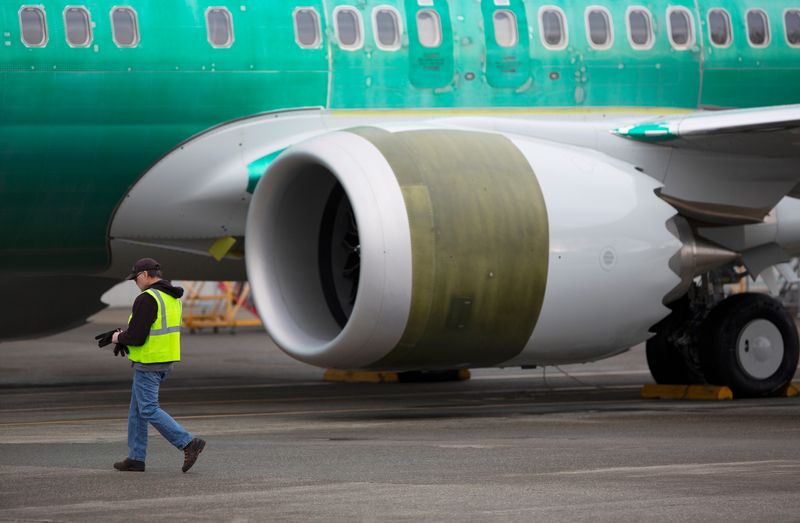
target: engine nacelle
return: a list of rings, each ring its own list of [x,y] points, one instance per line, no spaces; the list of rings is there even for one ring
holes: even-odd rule
[[[257,187],[249,210],[246,237],[246,262],[255,300],[268,333],[285,352],[299,360],[326,368],[421,369],[566,363],[598,359],[623,350],[651,336],[647,329],[670,312],[661,302],[681,281],[668,264],[683,244],[666,226],[676,211],[653,193],[659,184],[628,165],[592,151],[492,133],[437,129],[388,130],[372,127],[330,133],[290,147],[270,167]]]

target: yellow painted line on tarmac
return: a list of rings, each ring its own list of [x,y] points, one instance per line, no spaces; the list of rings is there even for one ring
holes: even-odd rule
[[[733,400],[733,394],[731,388],[707,385],[669,385],[647,384],[642,387],[641,392],[641,399],[686,400]]]

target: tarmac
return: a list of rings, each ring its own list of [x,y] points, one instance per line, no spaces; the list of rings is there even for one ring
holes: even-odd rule
[[[721,401],[664,401],[639,399],[642,385],[651,382],[642,345],[614,358],[590,364],[541,369],[474,369],[469,381],[438,383],[353,384],[323,382],[323,371],[294,361],[277,349],[261,329],[183,335],[183,360],[162,387],[161,406],[208,445],[192,470],[181,474],[182,454],[151,429],[146,473],[120,473],[111,464],[127,455],[126,424],[131,372],[128,362],[96,347],[92,336],[124,323],[129,311],[110,308],[78,329],[40,340],[0,343],[0,521],[643,521],[800,521],[800,398]]]

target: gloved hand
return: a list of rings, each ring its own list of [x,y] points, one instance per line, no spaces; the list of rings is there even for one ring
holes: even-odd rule
[[[121,356],[125,357],[129,352],[129,351],[126,345],[121,344],[117,343],[113,351],[115,356]]]
[[[113,334],[120,329],[112,329],[112,330],[105,332],[95,336],[95,339],[98,343],[98,347],[102,348],[111,343]]]

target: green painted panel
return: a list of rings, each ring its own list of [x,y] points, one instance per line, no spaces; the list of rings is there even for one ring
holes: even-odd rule
[[[285,149],[280,149],[265,156],[249,164],[247,167],[248,182],[246,192],[252,195],[258,183],[271,164]]]
[[[531,336],[544,299],[549,251],[549,232],[545,204],[537,179],[526,159],[508,139],[500,135],[458,131],[415,131],[391,133],[373,128],[362,128],[351,131],[369,140],[382,152],[393,169],[403,191],[411,229],[412,251],[412,305],[406,330],[397,348],[372,367],[397,369],[417,365],[422,361],[431,366],[451,366],[460,361],[468,361],[477,366],[495,364],[517,356]]]
[[[673,140],[677,137],[670,128],[668,124],[664,122],[646,123],[624,128],[619,128],[614,130],[615,134],[640,141],[654,143]]]
[[[518,88],[527,82],[530,77],[530,66],[528,24],[524,5],[522,0],[509,0],[508,5],[496,6],[494,0],[482,0],[483,25],[485,32],[486,58],[485,68],[487,77],[487,81],[490,86],[500,88]],[[499,45],[495,31],[494,15],[499,11],[513,13],[517,36],[517,44],[506,48]]]
[[[62,15],[65,3],[57,0],[43,0],[28,4],[43,6],[47,15],[49,42],[46,48],[27,49],[21,42],[17,11],[22,3],[0,2],[0,22],[10,44],[0,48],[3,65],[26,71],[34,67],[38,70],[115,70],[126,71],[130,68],[148,71],[255,71],[314,70],[327,71],[327,54],[324,46],[315,50],[301,49],[296,44],[293,32],[293,12],[296,7],[315,7],[321,12],[322,0],[283,0],[279,2],[252,2],[245,5],[241,2],[205,0],[166,3],[160,0],[144,0],[128,1],[88,0],[73,4],[85,6],[90,12],[94,24],[92,45],[87,48],[71,48],[66,43]],[[113,43],[110,19],[111,7],[126,5],[134,8],[138,15],[141,39],[137,48],[119,48]],[[205,22],[205,10],[211,6],[229,8],[233,22],[234,42],[230,48],[216,50],[208,43]]]
[[[402,35],[402,43],[400,49],[383,49],[377,45],[373,15],[376,9],[388,7],[384,0],[338,0],[327,2],[329,24],[328,37],[331,44],[332,76],[330,103],[332,107],[343,108],[386,107],[395,107],[402,106],[406,103],[409,90],[409,68],[406,35]],[[362,23],[363,36],[363,45],[356,50],[343,49],[338,43],[333,25],[333,16],[335,9],[342,6],[350,6],[357,10]],[[405,28],[403,6],[397,8],[400,26]]]
[[[451,16],[448,4],[445,0],[432,0],[431,6],[419,6],[417,0],[405,0],[406,20],[408,30],[409,46],[410,80],[413,86],[421,89],[442,88],[452,84],[454,72],[453,34]],[[420,42],[417,20],[418,13],[425,10],[431,10],[436,12],[440,18],[442,30],[442,41],[438,47],[430,48],[423,46]]]
[[[704,43],[705,63],[701,104],[705,106],[722,107],[750,107],[779,104],[796,98],[800,92],[800,70],[798,64],[800,49],[790,47],[785,38],[784,11],[789,7],[800,8],[796,2],[777,1],[769,2],[749,0],[720,0],[711,4],[703,4],[700,9],[704,31]],[[766,47],[752,47],[748,41],[745,12],[756,8],[765,11],[769,19],[771,40]],[[726,10],[730,18],[732,33],[731,45],[724,47],[714,45],[710,39],[709,10],[718,8]]]
[[[560,51],[547,50],[542,43],[539,22],[539,4],[527,3],[529,20],[536,20],[533,54],[534,86],[544,90],[547,104],[578,106],[660,106],[660,101],[669,99],[672,107],[693,107],[697,105],[700,82],[701,53],[699,48],[682,51],[675,50],[670,45],[667,32],[667,7],[683,6],[693,10],[693,0],[643,0],[634,3],[650,12],[652,18],[653,46],[647,50],[636,50],[630,44],[626,19],[626,5],[608,0],[591,1],[564,0],[556,4],[564,10],[569,38],[568,48]],[[610,49],[594,49],[588,41],[586,24],[587,9],[591,6],[605,7],[610,13],[614,36]]]
[[[104,268],[108,258],[106,248],[109,217],[134,178],[148,167],[154,150],[158,150],[165,141],[178,141],[189,129],[172,127],[119,126],[99,135],[93,126],[19,126],[0,126],[0,237],[4,238],[0,250],[0,270],[26,272],[76,271],[85,273]]]
[[[5,39],[0,45],[0,238],[0,270],[8,272],[89,272],[103,269],[109,262],[107,246],[110,221],[121,198],[143,173],[172,148],[197,133],[230,120],[272,110],[326,104],[328,83],[327,50],[301,50],[293,40],[293,7],[321,5],[321,0],[250,3],[216,2],[168,3],[152,0],[113,3],[95,0],[80,3],[89,9],[94,23],[91,48],[70,48],[65,40],[62,18],[63,2],[41,1],[47,13],[49,40],[46,48],[28,49],[19,39],[18,3],[0,2],[0,28]],[[121,49],[113,45],[109,14],[113,5],[132,5],[137,11],[142,39],[139,48]],[[229,7],[234,23],[235,43],[230,49],[213,49],[206,40],[204,12],[209,5]]]

